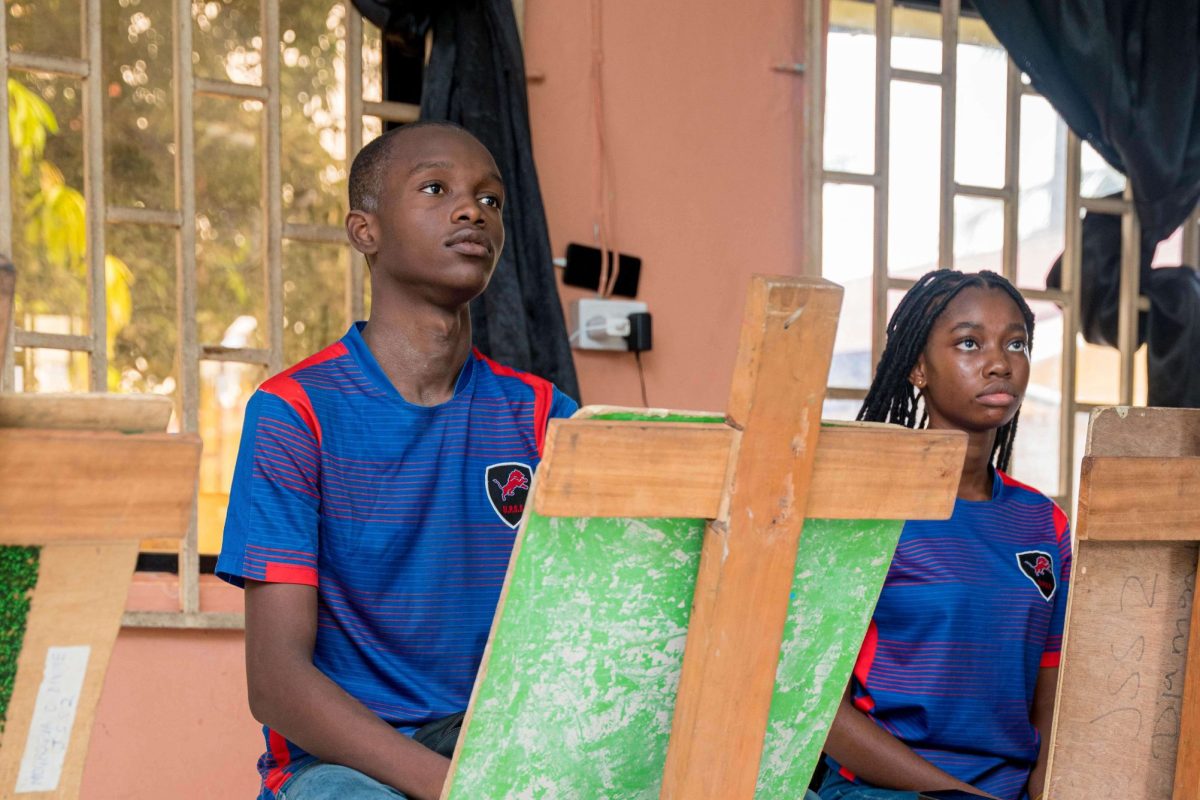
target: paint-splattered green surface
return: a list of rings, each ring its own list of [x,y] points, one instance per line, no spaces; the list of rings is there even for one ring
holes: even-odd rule
[[[0,546],[0,731],[3,731],[8,705],[10,701],[29,611],[32,591],[38,581],[39,547]]]
[[[527,522],[484,676],[478,690],[450,796],[454,800],[485,798],[656,798],[659,793],[704,529],[703,521],[668,519],[553,519],[532,515]],[[758,798],[802,797],[855,658],[900,533],[901,522],[809,520],[804,528],[757,791]],[[686,421],[716,421],[720,418],[690,417]]]

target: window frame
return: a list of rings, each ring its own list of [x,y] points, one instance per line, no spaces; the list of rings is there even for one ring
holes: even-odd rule
[[[935,86],[941,88],[938,264],[954,266],[954,202],[957,197],[996,199],[1004,203],[1002,274],[1017,285],[1021,97],[1039,95],[1022,77],[1012,58],[1007,58],[1004,185],[998,189],[955,182],[957,62],[961,0],[941,0],[942,69],[938,72],[893,68],[891,58],[894,0],[874,0],[875,67],[874,168],[870,173],[828,170],[823,160],[826,77],[823,63],[811,73],[813,95],[808,147],[812,150],[809,213],[805,221],[809,264],[822,271],[822,202],[826,185],[854,185],[871,187],[874,193],[873,218],[871,315],[871,365],[877,364],[884,347],[889,290],[910,288],[915,281],[888,275],[888,241],[890,102],[893,81]],[[1080,454],[1075,453],[1075,414],[1104,406],[1079,400],[1076,389],[1077,343],[1080,310],[1081,212],[1090,210],[1120,215],[1122,222],[1118,349],[1120,357],[1119,404],[1133,405],[1138,312],[1148,309],[1148,299],[1139,293],[1138,223],[1128,186],[1121,200],[1081,196],[1081,140],[1068,130],[1065,171],[1064,250],[1061,289],[1020,289],[1027,299],[1053,302],[1063,313],[1058,456],[1059,484],[1050,495],[1071,514]],[[1200,265],[1200,206],[1183,226],[1183,263]],[[820,45],[811,51],[824,57],[831,14],[829,0],[808,0],[810,19],[819,19]],[[827,396],[835,400],[863,400],[867,389],[830,385]]]
[[[364,318],[366,261],[348,243],[340,226],[287,223],[283,216],[281,165],[282,137],[280,75],[280,9],[277,0],[260,1],[260,29],[264,45],[261,86],[197,77],[192,64],[193,41],[192,0],[172,0],[175,207],[152,209],[110,205],[106,196],[101,0],[81,0],[82,59],[10,51],[6,27],[7,11],[0,13],[0,107],[8,107],[7,79],[13,71],[66,75],[81,81],[84,149],[89,329],[86,336],[25,331],[10,320],[9,345],[0,356],[0,390],[14,390],[14,350],[47,348],[87,354],[89,391],[107,393],[105,227],[111,224],[157,226],[175,231],[177,296],[176,311],[180,427],[183,432],[200,433],[200,362],[217,361],[264,366],[270,375],[283,369],[283,242],[290,241],[343,245],[350,253],[345,312],[346,321]],[[196,229],[183,221],[196,219],[195,132],[194,100],[198,95],[257,100],[263,104],[260,136],[263,143],[261,194],[264,231],[261,254],[265,277],[267,348],[232,348],[198,341]],[[197,508],[194,503],[189,530],[179,549],[178,611],[126,611],[122,624],[128,627],[238,629],[245,625],[242,613],[201,611]],[[346,164],[363,145],[363,117],[401,123],[417,120],[419,105],[363,99],[363,19],[350,0],[341,0],[346,13]],[[0,129],[0,208],[11,208],[10,136],[7,124]],[[13,253],[12,213],[0,215],[0,253]]]

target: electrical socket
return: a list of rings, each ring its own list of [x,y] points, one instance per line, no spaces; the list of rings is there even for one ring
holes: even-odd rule
[[[570,307],[571,344],[575,349],[628,351],[628,344],[625,338],[629,331],[628,318],[630,314],[649,310],[645,302],[592,298],[576,300]]]

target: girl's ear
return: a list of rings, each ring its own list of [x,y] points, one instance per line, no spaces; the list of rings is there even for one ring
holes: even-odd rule
[[[918,356],[918,359],[909,374],[909,381],[918,391],[922,391],[925,387],[927,382],[925,371],[924,357],[923,353]]]

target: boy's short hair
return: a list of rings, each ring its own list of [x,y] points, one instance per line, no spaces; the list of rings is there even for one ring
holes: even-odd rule
[[[477,138],[465,128],[455,122],[436,120],[421,120],[392,129],[365,145],[353,159],[348,182],[349,206],[350,211],[377,212],[385,174],[400,138],[408,132],[424,128],[442,128],[462,132],[473,138]]]

